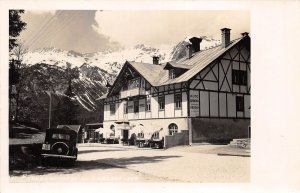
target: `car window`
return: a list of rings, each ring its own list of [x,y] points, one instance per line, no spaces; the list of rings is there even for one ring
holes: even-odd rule
[[[138,137],[141,138],[143,138],[144,137],[144,133],[138,133]]]
[[[159,137],[159,132],[154,132],[152,136],[154,140],[155,139],[158,139]]]
[[[52,133],[52,139],[59,139],[70,140],[70,135],[66,134],[58,134],[54,133],[53,135]]]

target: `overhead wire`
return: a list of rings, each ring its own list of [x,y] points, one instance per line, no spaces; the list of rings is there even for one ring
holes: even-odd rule
[[[28,45],[35,39],[36,39],[43,29],[44,27],[45,29],[46,25],[49,25],[56,16],[54,15],[50,16],[49,15],[48,19],[44,20],[39,24],[39,28],[34,32],[36,33],[31,33],[31,35],[23,42]],[[59,14],[59,11],[58,12]]]
[[[52,37],[56,36],[58,31],[63,28],[67,25],[68,25],[66,21],[67,21],[67,16],[66,18],[63,14],[62,16],[64,16],[59,19],[59,23],[55,24],[58,26],[53,27],[48,30],[41,36],[42,38],[40,42],[41,42],[41,44],[45,42],[45,39],[52,39]]]
[[[70,16],[65,17],[59,27],[57,28],[53,31],[49,31],[44,34],[44,35],[46,38],[42,40],[42,45],[46,46],[49,41],[53,40],[59,36],[63,30],[64,30],[71,25],[70,24],[74,23],[76,20],[76,18],[79,14],[79,12],[75,12]]]
[[[36,37],[39,32],[46,24],[47,23],[54,17],[48,17],[48,19],[46,20],[42,20],[40,24],[39,25],[39,29],[34,32],[36,33],[31,33],[26,39],[24,42],[24,44],[29,44],[29,42],[30,42]]]
[[[41,37],[44,32],[52,28],[49,28],[54,25],[55,25],[54,20],[55,22],[55,18],[56,18],[62,14],[62,11],[59,10],[58,13],[50,17],[50,19],[49,19],[42,24],[42,25],[33,36],[33,38],[32,38],[27,42],[27,46],[30,47],[36,43]]]

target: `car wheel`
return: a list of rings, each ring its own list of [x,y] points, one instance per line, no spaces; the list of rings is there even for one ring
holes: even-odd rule
[[[163,144],[161,142],[159,145],[159,149],[163,149]]]
[[[162,144],[158,143],[157,144],[156,148],[159,149],[160,149],[161,145]]]
[[[68,163],[69,166],[73,167],[75,165],[75,161],[77,160],[70,160]]]
[[[47,166],[48,162],[47,158],[42,157],[41,160],[42,167],[43,166]]]

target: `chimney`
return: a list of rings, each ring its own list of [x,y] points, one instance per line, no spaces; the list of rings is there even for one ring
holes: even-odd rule
[[[244,32],[240,34],[244,37],[245,37],[249,35],[249,33],[248,32]]]
[[[187,47],[186,51],[187,49],[187,54],[186,54],[188,58],[192,57],[192,53],[193,54],[200,51],[200,43],[202,42],[202,38],[194,37],[193,37],[188,40],[192,43],[190,44],[189,44],[185,47]]]
[[[227,28],[223,28],[221,29],[222,33],[222,47],[225,48],[229,45],[230,41],[230,30],[232,29]]]
[[[153,64],[158,65],[159,65],[159,56],[153,56]]]
[[[187,46],[186,44],[186,49],[187,53],[186,54],[188,58],[192,58],[191,57],[193,53],[192,48],[192,44],[188,44]]]
[[[193,49],[193,53],[200,51],[200,43],[202,42],[202,38],[194,37],[190,38],[189,40],[192,44]]]

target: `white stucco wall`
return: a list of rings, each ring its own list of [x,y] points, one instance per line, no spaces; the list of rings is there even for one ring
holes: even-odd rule
[[[133,120],[134,119],[143,119],[162,118],[185,117],[187,116],[187,96],[185,91],[183,94],[182,92],[182,105],[181,109],[175,109],[174,96],[174,94],[171,94],[165,95],[165,109],[163,110],[159,110],[158,98],[157,96],[153,97],[152,96],[150,100],[151,102],[151,111],[146,111],[146,99],[139,99],[139,111],[138,113],[134,113],[134,101],[127,101],[128,109],[128,113],[124,115],[124,109],[125,101],[121,101],[121,102],[115,104],[116,106],[116,110],[115,115],[111,115],[110,112],[110,105],[108,104],[104,105],[104,121],[106,121],[111,120],[111,121],[123,119]]]
[[[166,95],[165,98],[165,117],[174,117],[174,94],[168,94],[170,95]]]
[[[161,128],[163,128],[162,132],[161,132],[163,136],[164,136],[169,134],[169,130],[168,127],[171,123],[175,123],[178,127],[178,132],[180,132],[182,130],[188,130],[187,119],[188,118],[170,118],[172,119],[167,118],[165,119],[158,119],[138,120],[134,120],[130,121],[130,125],[134,125],[134,127],[130,130],[129,131],[129,136],[133,133],[137,134],[142,128],[144,132],[154,133],[153,132],[158,130]],[[103,125],[106,130],[106,128],[110,129],[111,125],[116,125],[114,121],[104,121]],[[121,130],[116,130],[116,134],[115,132],[116,137],[121,137]],[[145,126],[140,126],[140,124],[142,124]]]

